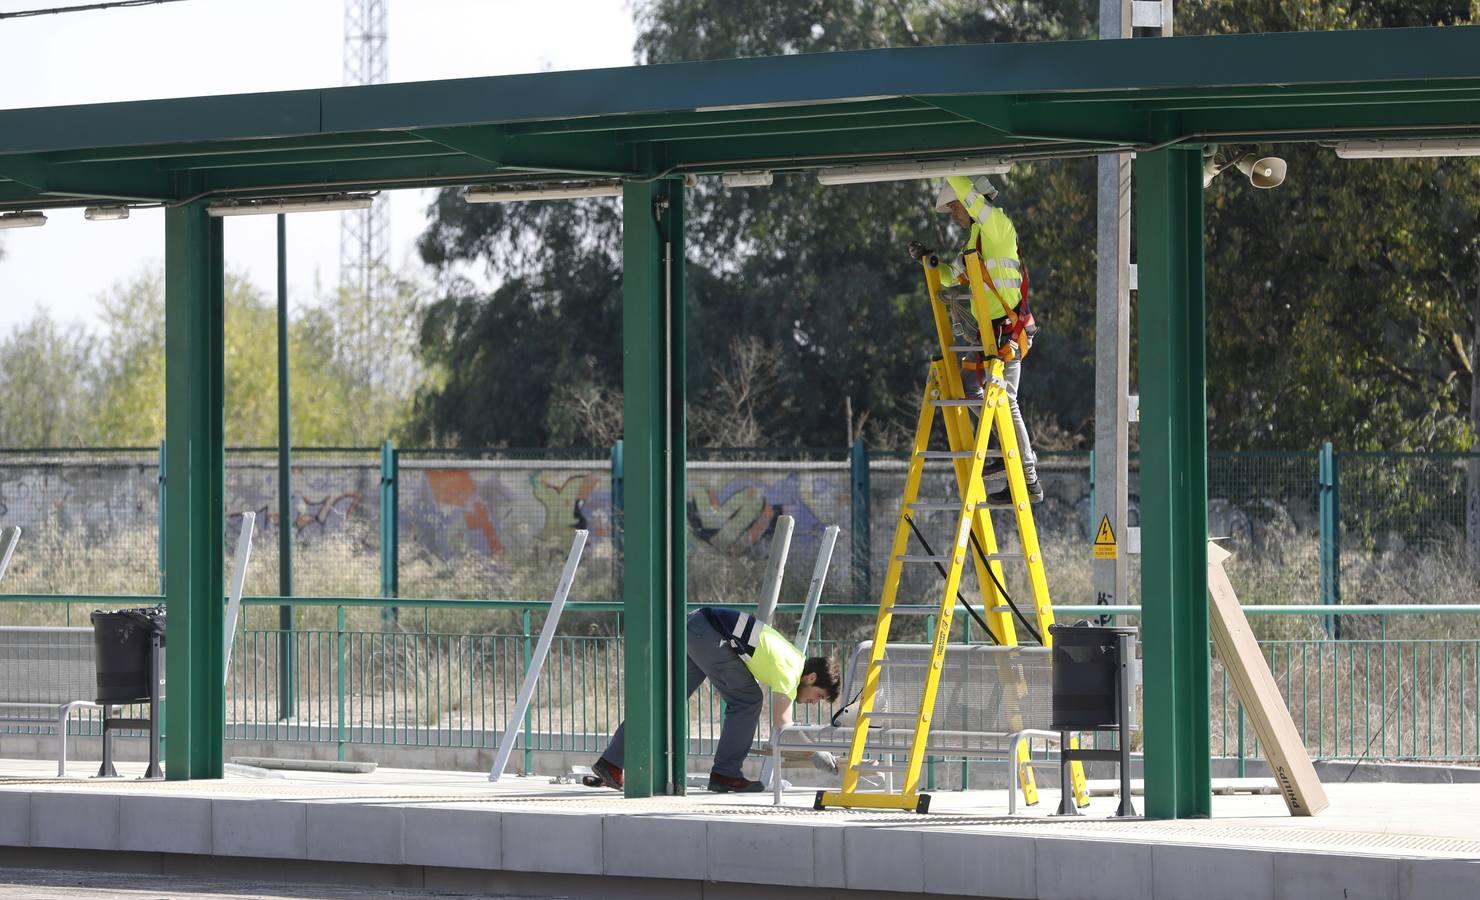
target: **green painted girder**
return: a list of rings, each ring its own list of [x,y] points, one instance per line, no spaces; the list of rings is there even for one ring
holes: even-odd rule
[[[355,134],[315,135],[287,138],[223,141],[200,143],[101,148],[61,151],[44,154],[45,162],[57,164],[75,164],[150,159],[167,160],[184,157],[199,158],[244,154],[258,154],[264,163],[274,161],[273,157],[280,156],[290,159],[299,151],[342,150],[352,148],[373,149],[408,144],[420,144],[422,140],[412,135],[390,132],[368,132]]]
[[[1149,119],[1145,112],[1126,106],[1080,109],[1072,117],[1006,97],[931,97],[920,99],[1002,133],[1005,139],[1062,141],[1123,146],[1144,142],[1149,131]]]
[[[614,141],[597,137],[565,138],[534,137],[508,138],[492,127],[450,129],[425,129],[414,132],[420,137],[465,154],[497,168],[522,171],[606,175],[632,174],[636,172],[632,151],[617,147]]]
[[[1439,95],[1474,96],[1480,89],[1480,79],[1458,78],[1445,81],[1390,82],[1372,81],[1362,83],[1360,87],[1344,84],[1318,84],[1300,85],[1260,84],[1234,88],[1191,87],[1168,89],[1015,95],[1013,99],[1018,105],[1040,105],[1053,107],[1107,105],[1130,103],[1159,109],[1212,108],[1233,105],[1263,106],[1298,105],[1305,102],[1315,105],[1330,101],[1361,102],[1382,102],[1385,95]]]
[[[780,119],[758,122],[695,125],[682,127],[621,132],[621,141],[628,143],[658,143],[680,140],[729,140],[736,137],[757,138],[776,136],[800,136],[891,128],[929,128],[959,123],[960,119],[941,110],[917,109],[907,111],[851,116],[816,117],[798,120]]]
[[[724,142],[698,141],[674,141],[663,144],[662,155],[669,165],[726,169],[744,166],[773,164],[779,168],[795,168],[807,165],[880,161],[891,157],[942,156],[976,152],[987,154],[1014,149],[1051,149],[1056,144],[1040,141],[1015,141],[980,125],[963,120],[926,129],[886,129],[873,133],[846,132],[801,136],[774,136],[755,138],[735,138]]]
[[[737,107],[779,108],[916,96],[1089,94],[1119,91],[1197,89],[1213,94],[1261,85],[1329,85],[1333,90],[1360,95],[1371,83],[1421,85],[1480,78],[1480,25],[1439,28],[1178,37],[1135,42],[1107,41],[986,44],[859,51],[329,89],[0,112],[0,154],[226,140],[296,138],[311,135],[654,114],[675,115]]]
[[[1181,125],[1180,134],[1246,133],[1264,135],[1267,140],[1302,140],[1369,137],[1373,136],[1395,138],[1412,137],[1406,132],[1444,130],[1473,134],[1480,117],[1480,100],[1384,104],[1379,107],[1339,105],[1317,107],[1211,110],[1186,111],[1174,114]]]
[[[0,175],[32,191],[34,196],[48,196],[137,201],[158,201],[170,199],[175,195],[175,181],[171,175],[160,171],[153,161],[104,164],[80,170],[52,165],[35,156],[10,155],[0,157]]]
[[[853,102],[749,109],[728,109],[595,117],[518,123],[504,126],[503,130],[510,135],[633,131],[648,129],[676,129],[697,126],[728,125],[785,121],[797,122],[812,119],[842,118],[921,110],[923,104],[911,98],[900,97],[878,100],[862,100]]]
[[[466,156],[445,156],[432,158],[392,159],[367,162],[339,162],[287,167],[263,166],[203,171],[199,173],[200,193],[234,191],[243,193],[299,190],[308,192],[330,190],[434,186],[440,181],[477,181],[502,175],[489,163]]]
[[[344,162],[354,163],[393,159],[421,159],[459,155],[458,152],[428,141],[412,141],[373,147],[358,146],[316,149],[303,149],[273,155],[269,160],[260,153],[248,153],[171,157],[161,161],[159,165],[168,171],[200,171],[216,169],[257,167],[267,165],[287,167]]]

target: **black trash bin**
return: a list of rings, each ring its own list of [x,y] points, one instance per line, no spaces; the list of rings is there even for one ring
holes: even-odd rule
[[[1131,627],[1052,625],[1050,629],[1053,639],[1052,664],[1053,679],[1052,702],[1053,728],[1061,730],[1084,730],[1116,727],[1121,723],[1117,693],[1119,657],[1117,646],[1117,635],[1137,633]]]
[[[1116,816],[1134,815],[1130,784],[1131,698],[1135,687],[1131,670],[1135,660],[1135,627],[1054,625],[1049,628],[1052,636],[1052,727],[1060,732],[1061,792],[1060,815],[1079,815],[1074,799],[1071,762],[1108,761],[1118,764],[1120,776],[1120,802]],[[1117,746],[1114,750],[1090,749],[1072,746],[1073,731],[1118,730]],[[1122,646],[1127,662],[1122,665]]]
[[[162,607],[109,611],[93,611],[91,618],[95,633],[96,701],[101,704],[122,704],[148,701],[151,697],[152,669],[152,643],[154,635],[158,635],[163,646],[165,630],[165,613]]]
[[[149,760],[145,778],[162,778],[159,756],[163,691],[163,648],[165,643],[166,619],[164,607],[93,611],[91,615],[95,638],[96,702],[103,708],[102,737],[103,750],[99,776],[112,777],[117,775],[113,762],[113,732],[121,730],[148,730]],[[149,718],[116,717],[114,706],[149,703]]]

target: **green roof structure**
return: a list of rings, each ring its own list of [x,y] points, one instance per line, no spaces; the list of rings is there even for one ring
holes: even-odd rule
[[[684,790],[689,735],[685,697],[684,176],[755,170],[804,172],[825,167],[982,156],[1010,160],[1136,151],[1145,759],[1147,812],[1154,817],[1204,816],[1210,812],[1206,440],[1201,149],[1209,143],[1480,138],[1480,26],[893,49],[256,94],[0,111],[0,212],[125,203],[166,206],[167,491],[165,565],[169,616],[167,777],[174,779],[221,777],[225,710],[222,676],[223,369],[222,224],[206,210],[214,202],[420,187],[618,179],[624,200],[625,641],[628,797]]]

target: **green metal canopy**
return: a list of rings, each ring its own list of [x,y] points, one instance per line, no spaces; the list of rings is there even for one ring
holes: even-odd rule
[[[242,95],[0,111],[0,208],[63,206],[102,200],[176,203],[205,196],[251,196],[600,175],[638,177],[752,168],[795,169],[828,164],[980,153],[1025,158],[1231,140],[1298,140],[1480,133],[1480,26],[1466,27],[1174,38],[1160,40],[973,45],[877,50]]]
[[[222,683],[223,292],[221,220],[208,217],[206,200],[497,182],[543,182],[598,176],[622,179],[624,203],[625,647],[628,796],[683,790],[689,746],[685,695],[684,184],[681,175],[759,169],[799,171],[831,165],[984,156],[1025,159],[1136,150],[1137,219],[1145,756],[1149,816],[1202,816],[1210,813],[1202,197],[1201,147],[1207,143],[1480,136],[1480,27],[894,49],[262,94],[0,111],[0,211],[125,202],[166,205],[167,501],[165,563],[169,623],[169,778],[220,778],[225,707]]]

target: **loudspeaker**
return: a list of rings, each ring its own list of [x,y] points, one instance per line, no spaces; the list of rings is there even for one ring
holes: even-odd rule
[[[1251,153],[1240,157],[1236,164],[1237,168],[1249,178],[1251,184],[1257,189],[1267,189],[1279,186],[1285,179],[1287,171],[1287,161],[1277,157],[1256,158]]]

